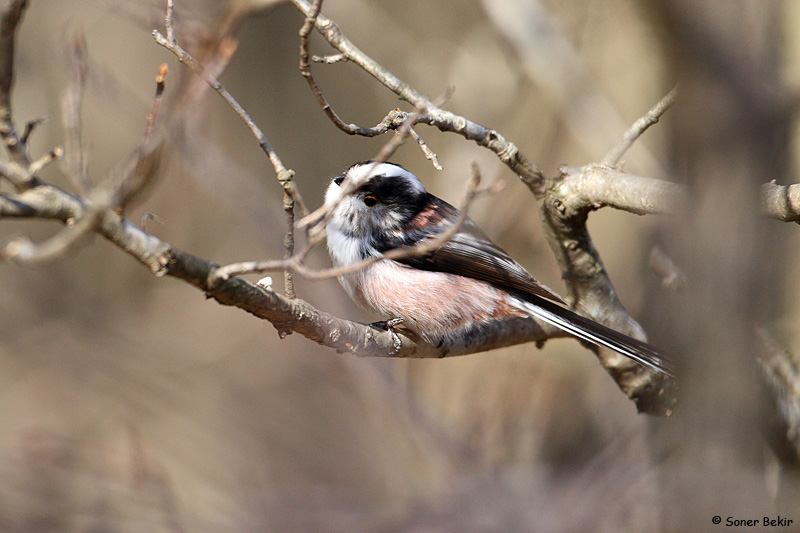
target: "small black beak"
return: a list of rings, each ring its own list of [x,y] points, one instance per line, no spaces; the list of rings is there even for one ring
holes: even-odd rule
[[[339,187],[345,178],[345,176],[343,175],[335,178],[334,178],[333,182]]]

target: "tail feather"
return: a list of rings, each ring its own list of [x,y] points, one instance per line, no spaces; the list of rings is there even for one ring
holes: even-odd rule
[[[578,338],[593,344],[611,349],[652,369],[674,378],[675,374],[674,364],[666,355],[658,351],[655,347],[584,317],[553,302],[543,299],[537,299],[536,303],[525,301],[520,301],[520,308],[534,317],[559,328],[573,335]]]

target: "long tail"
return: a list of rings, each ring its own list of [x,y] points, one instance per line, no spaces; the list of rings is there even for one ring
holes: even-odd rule
[[[593,344],[611,349],[633,360],[671,377],[675,378],[675,370],[673,361],[667,356],[648,344],[581,316],[570,310],[542,298],[536,298],[536,302],[519,301],[520,309],[543,321],[555,326],[573,335],[578,338]]]

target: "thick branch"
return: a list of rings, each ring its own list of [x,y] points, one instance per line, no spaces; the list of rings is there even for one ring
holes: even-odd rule
[[[572,176],[563,173],[561,180],[547,189],[541,205],[541,213],[544,227],[548,234],[548,241],[558,262],[567,287],[569,302],[583,314],[616,330],[642,340],[646,340],[645,332],[630,315],[619,300],[599,255],[592,242],[585,224],[588,213],[594,207],[592,203],[580,200],[587,197],[581,193],[584,184],[579,173],[575,183],[568,182]],[[665,414],[670,412],[675,401],[675,382],[666,377],[642,366],[610,350],[594,348],[603,366],[615,380],[622,391],[635,401],[640,411],[656,414]],[[609,200],[613,197],[614,187],[608,186],[606,195]],[[651,186],[654,180],[634,179]],[[571,201],[576,194],[579,200]]]
[[[677,184],[661,180],[627,174],[602,165],[588,165],[577,169],[562,169],[562,174],[557,180],[553,192],[557,192],[564,211],[585,212],[607,206],[641,215],[648,214],[672,214],[685,196],[684,188]]]
[[[527,184],[536,197],[541,200],[549,233],[551,246],[558,257],[575,302],[584,313],[621,331],[642,339],[645,333],[616,299],[614,289],[604,271],[599,256],[593,246],[585,225],[588,208],[567,209],[560,197],[532,162],[519,152],[518,148],[497,132],[486,128],[465,118],[439,108],[409,85],[403,82],[359,49],[343,35],[336,24],[318,13],[319,0],[313,6],[304,0],[291,0],[306,17],[305,33],[312,22],[325,39],[345,57],[358,65],[401,98],[421,110],[420,121],[436,127],[441,131],[457,133],[492,151]],[[641,410],[652,412],[668,412],[674,399],[671,391],[665,391],[664,377],[645,370],[616,353],[600,350],[600,357],[603,364],[612,375],[624,392],[634,399]],[[301,51],[301,64],[307,64],[307,48]],[[581,261],[580,265],[573,265],[572,261]],[[595,274],[599,280],[591,278]]]
[[[761,203],[762,209],[768,217],[787,222],[800,222],[800,185],[797,184],[785,186],[780,186],[773,182],[763,184],[761,191],[762,196]]]
[[[95,231],[122,249],[146,267],[156,276],[169,276],[184,280],[224,305],[235,306],[272,323],[282,336],[294,331],[320,344],[331,347],[341,352],[349,352],[364,356],[388,356],[393,349],[394,342],[389,332],[337,318],[313,307],[303,300],[287,298],[271,290],[266,290],[239,278],[231,278],[220,282],[212,290],[208,284],[209,275],[218,267],[213,263],[180,250],[143,231],[112,211],[105,211],[96,225]],[[437,358],[475,353],[533,341],[539,342],[561,334],[542,327],[529,318],[485,323],[463,337],[449,344],[434,347],[401,334],[402,349],[392,357]],[[51,218],[64,221],[81,219],[88,209],[79,199],[53,186],[43,185],[12,197],[0,196],[0,216]]]

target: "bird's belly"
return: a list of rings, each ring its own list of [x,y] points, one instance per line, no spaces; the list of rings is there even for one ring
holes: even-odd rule
[[[376,313],[383,318],[403,318],[403,325],[429,342],[436,343],[449,336],[453,336],[477,323],[494,318],[504,318],[526,314],[508,305],[506,293],[484,282],[452,274],[419,270],[391,261],[382,261],[363,270],[342,277],[341,282],[352,298],[366,308]]]

